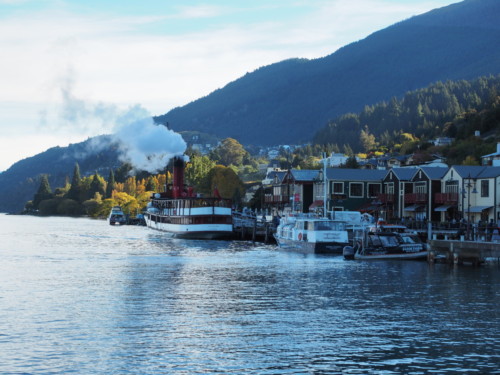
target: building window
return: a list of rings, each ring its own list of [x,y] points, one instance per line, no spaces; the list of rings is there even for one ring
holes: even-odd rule
[[[458,193],[458,180],[449,180],[445,182],[445,193]]]
[[[392,183],[386,183],[385,186],[385,193],[388,194],[394,194],[394,183],[390,182]]]
[[[363,183],[350,183],[349,187],[350,191],[350,197],[358,198],[362,198],[363,196]]]
[[[481,180],[481,197],[489,197],[489,181],[487,180]]]
[[[369,198],[373,198],[378,197],[378,196],[381,192],[381,185],[379,184],[375,184],[371,183],[369,184],[368,185],[368,196]]]
[[[426,182],[417,182],[415,185],[415,193],[422,194],[426,194],[427,192],[427,186]]]
[[[334,182],[333,185],[333,194],[340,195],[344,193],[344,183],[340,182]]]

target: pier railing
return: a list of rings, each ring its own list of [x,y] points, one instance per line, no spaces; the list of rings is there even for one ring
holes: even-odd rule
[[[272,242],[273,238],[272,234],[276,230],[275,225],[276,226],[271,217],[264,215],[259,216],[252,212],[238,212],[234,211],[232,215],[233,221],[233,231],[236,237],[242,239],[251,239],[253,242],[258,241],[262,241],[265,243]]]
[[[500,227],[487,223],[447,222],[430,222],[431,226],[431,232],[434,239],[445,239],[468,240],[486,242],[491,241],[496,242],[500,242]],[[426,234],[429,230],[429,222],[422,220],[399,220],[392,223],[405,225],[407,228]]]

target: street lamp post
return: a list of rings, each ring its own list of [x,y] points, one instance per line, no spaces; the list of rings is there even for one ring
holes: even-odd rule
[[[323,200],[323,211],[324,217],[327,217],[327,186],[326,169],[326,165],[327,161],[326,158],[326,154],[327,153],[323,152]],[[335,219],[335,213],[333,213],[333,219]]]
[[[470,172],[467,178],[468,183],[464,186],[467,188],[467,202],[468,206],[467,213],[467,240],[471,240],[471,210],[470,212],[471,207],[470,198],[471,198],[471,194],[477,194],[476,186],[475,185],[475,180],[473,185],[471,182],[472,178],[471,179]],[[462,191],[464,195],[465,193],[465,189],[463,187]],[[464,196],[462,196],[462,205],[464,200]],[[473,188],[472,192],[471,188]]]
[[[382,202],[378,197],[371,202],[374,207],[375,205],[375,213],[376,211],[375,220],[375,226],[377,230],[378,226],[378,225],[380,213],[380,207],[383,203]]]

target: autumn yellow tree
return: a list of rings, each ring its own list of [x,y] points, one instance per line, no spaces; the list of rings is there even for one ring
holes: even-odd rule
[[[467,155],[462,164],[464,165],[471,166],[476,166],[480,165],[476,158],[474,156],[470,155]]]
[[[124,192],[132,196],[135,196],[137,188],[136,181],[136,177],[134,176],[132,176],[127,178],[124,184],[123,192]]]
[[[360,136],[360,140],[365,152],[369,152],[375,149],[376,149],[377,145],[376,139],[374,135],[370,133],[368,126],[365,126],[365,128],[361,130]]]

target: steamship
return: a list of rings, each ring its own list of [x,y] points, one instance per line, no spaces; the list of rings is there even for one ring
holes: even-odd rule
[[[217,190],[214,191],[215,197],[202,197],[194,192],[193,188],[184,184],[184,161],[182,157],[174,157],[173,182],[167,186],[167,191],[153,194],[147,208],[145,218],[147,226],[154,229],[170,233],[176,238],[203,239],[220,239],[229,238],[233,235],[232,216],[232,200],[221,198]]]

